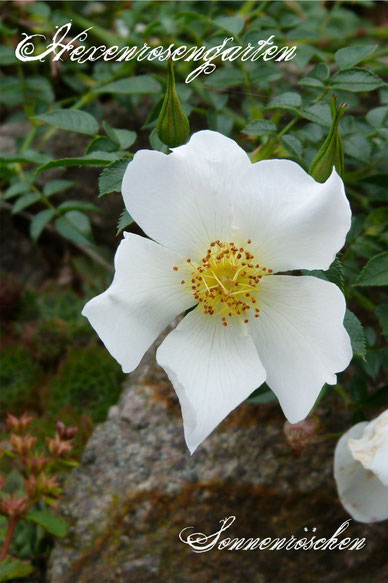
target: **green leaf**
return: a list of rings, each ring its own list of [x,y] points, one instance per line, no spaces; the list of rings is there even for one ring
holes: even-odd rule
[[[118,222],[117,229],[117,234],[118,234],[124,229],[132,223],[134,222],[134,219],[131,217],[126,209],[124,209],[121,214]]]
[[[7,558],[0,563],[0,582],[8,581],[13,580],[20,577],[24,577],[30,574],[34,571],[34,567],[21,561],[16,559]]]
[[[387,230],[388,224],[388,204],[375,209],[368,215],[366,223],[366,235],[377,235]]]
[[[88,217],[79,211],[73,210],[58,218],[55,222],[55,227],[61,235],[72,242],[88,246],[92,246],[93,244],[91,240],[91,225]]]
[[[129,158],[123,158],[106,167],[102,172],[99,177],[99,196],[102,196],[108,193],[115,191],[120,192],[123,176],[129,162]]]
[[[65,158],[61,159],[53,160],[39,167],[35,172],[36,174],[41,172],[52,168],[72,166],[105,166],[109,163],[118,159],[118,155],[114,153],[102,152],[93,152],[95,153],[84,155],[86,156],[71,158]]]
[[[382,330],[383,335],[388,335],[388,304],[383,304],[379,306],[378,306],[375,311],[379,320]]]
[[[331,127],[332,119],[330,110],[330,106],[326,103],[318,103],[307,108],[303,111],[301,113],[303,117],[313,122],[327,127]]]
[[[335,53],[334,57],[336,62],[340,69],[346,69],[352,67],[356,65],[365,58],[371,55],[376,49],[378,45],[363,45],[359,46],[352,46],[340,49]]]
[[[272,122],[268,120],[257,120],[248,124],[243,130],[243,132],[249,135],[256,136],[270,135],[276,132],[276,125]]]
[[[88,146],[86,150],[85,154],[91,154],[94,152],[98,152],[102,151],[107,152],[113,152],[117,151],[119,147],[117,142],[113,141],[109,138],[105,136],[98,136],[92,140]]]
[[[35,100],[38,104],[45,103],[50,103],[54,102],[55,96],[51,84],[48,79],[42,76],[30,77],[26,76],[25,79],[26,86],[27,100],[31,99]]]
[[[34,193],[29,193],[21,196],[14,204],[12,208],[12,214],[15,214],[37,202],[41,199],[41,195],[38,193],[32,192]]]
[[[23,102],[23,94],[21,86],[20,80],[15,77],[11,76],[2,76],[1,81],[0,103],[7,106],[18,105]]]
[[[343,269],[341,262],[337,256],[336,258],[330,266],[328,270],[325,271],[321,270],[301,270],[303,275],[307,275],[319,278],[333,283],[338,286],[340,290],[344,293]]]
[[[141,75],[118,80],[101,87],[96,90],[97,93],[133,94],[158,94],[161,90],[160,84],[152,77],[148,75]]]
[[[321,90],[324,86],[324,84],[321,80],[314,77],[306,76],[298,81],[298,85],[310,87],[321,88]]]
[[[78,461],[70,459],[58,459],[57,461],[61,466],[72,467],[72,468],[79,467],[80,463]],[[55,503],[57,503],[57,499],[53,499]]]
[[[371,154],[372,148],[371,144],[366,137],[359,133],[355,133],[348,136],[343,139],[344,150],[346,154],[364,162],[369,160]]]
[[[366,349],[366,345],[365,334],[363,326],[354,313],[347,308],[344,320],[344,326],[348,333],[350,337],[353,353],[365,359]]]
[[[375,379],[377,376],[381,368],[388,368],[388,346],[382,346],[384,347],[367,351],[366,362],[363,363],[363,366],[368,375]]]
[[[33,150],[27,150],[22,154],[13,154],[5,152],[0,152],[0,163],[11,164],[18,162],[24,163],[44,164],[53,159],[50,155]]]
[[[244,84],[244,75],[242,70],[237,68],[229,65],[215,71],[211,76],[210,74],[207,80],[207,84],[211,86],[214,89],[224,90],[237,85]]]
[[[65,191],[69,188],[74,185],[74,182],[68,180],[62,179],[56,179],[58,180],[53,180],[49,182],[44,186],[43,190],[43,194],[47,197],[49,197],[59,192]]]
[[[32,521],[43,527],[47,531],[52,534],[58,537],[63,537],[67,534],[68,528],[67,524],[63,520],[56,516],[45,511],[33,510],[26,515],[27,519]]]
[[[298,48],[293,62],[298,68],[301,71],[305,70],[306,66],[314,56],[321,58],[322,52],[317,48],[313,46],[305,44],[301,44]]]
[[[298,158],[301,158],[303,149],[302,143],[299,139],[294,136],[290,134],[284,134],[280,139],[280,141],[285,148],[287,149],[290,154]]]
[[[231,136],[232,128],[233,130],[234,121],[230,114],[231,113],[225,113],[217,112],[213,110],[208,110],[207,115],[209,123],[209,129],[217,131],[222,134],[227,136]]]
[[[329,77],[330,73],[328,66],[326,63],[319,63],[310,71],[309,76],[318,79],[322,81],[326,81]]]
[[[75,210],[84,211],[92,211],[102,213],[102,209],[94,204],[87,201],[68,200],[63,202],[58,206],[58,210],[61,211]]]
[[[21,105],[23,103],[29,106],[35,102],[35,103],[39,102],[39,105],[51,103],[54,99],[54,94],[50,82],[42,76],[34,77],[25,76],[22,83],[22,80],[12,76],[8,76],[6,77],[2,77],[1,84],[0,103],[9,106]]]
[[[294,111],[298,109],[302,105],[302,101],[301,97],[298,93],[294,92],[286,92],[273,98],[266,107],[265,109],[286,109]]]
[[[53,112],[36,116],[35,119],[43,121],[56,128],[68,131],[76,132],[89,135],[94,135],[98,133],[98,122],[93,116],[88,113],[83,111],[67,109],[67,110],[64,109]]]
[[[233,35],[238,35],[243,30],[245,23],[244,19],[240,17],[219,16],[214,20],[215,24]]]
[[[366,119],[369,124],[373,127],[379,129],[387,125],[388,117],[388,106],[386,105],[384,106],[378,107],[370,110],[366,115]]]
[[[156,127],[151,132],[149,136],[149,139],[152,149],[163,152],[163,153],[167,153],[169,152],[169,148],[162,142],[158,136]]]
[[[0,65],[4,66],[7,65],[11,65],[16,64],[19,62],[15,55],[15,51],[12,47],[2,45],[1,47],[0,45]]]
[[[134,143],[136,140],[137,136],[136,132],[130,130],[122,129],[113,129],[114,132],[121,149],[127,149],[131,147]]]
[[[388,285],[388,251],[372,257],[364,267],[354,285],[361,286],[379,286]]]
[[[265,383],[257,389],[248,397],[247,401],[251,403],[258,404],[267,403],[272,402],[277,400],[276,396],[266,383]]]
[[[328,281],[333,283],[338,286],[340,290],[344,293],[344,289],[343,270],[342,263],[337,256],[334,261],[330,266],[324,273]]]
[[[25,182],[19,182],[10,186],[5,192],[4,196],[4,200],[8,200],[20,194],[22,194],[30,191],[31,190],[31,186],[29,183]]]
[[[31,222],[30,227],[30,235],[33,241],[36,242],[40,236],[42,232],[45,227],[55,215],[55,209],[45,209],[36,214]]]
[[[348,69],[340,71],[331,78],[330,86],[334,89],[355,92],[360,92],[371,91],[377,88],[385,86],[385,83],[377,75],[364,69],[355,68],[353,69]]]
[[[364,225],[366,218],[365,216],[357,215],[356,215],[352,217],[351,226],[346,238],[346,242],[347,244],[351,244],[356,241],[356,240],[361,234],[363,230]]]
[[[102,123],[106,132],[110,139],[114,141],[119,145],[121,149],[128,149],[135,141],[137,136],[136,132],[130,130],[120,129],[116,129],[111,127],[105,122]]]

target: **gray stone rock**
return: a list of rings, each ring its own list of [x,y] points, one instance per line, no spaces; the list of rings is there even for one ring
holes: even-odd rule
[[[81,466],[73,471],[66,484],[63,513],[70,525],[69,536],[57,542],[51,556],[48,577],[49,583],[215,583],[313,582],[328,583],[363,583],[367,578],[380,583],[388,580],[387,549],[387,523],[364,525],[351,522],[345,536],[366,538],[366,547],[358,551],[323,551],[265,550],[243,551],[213,550],[198,555],[179,540],[179,531],[188,526],[208,535],[219,530],[221,519],[235,514],[237,520],[223,536],[252,538],[306,536],[305,527],[320,537],[329,537],[348,517],[337,499],[332,473],[332,464],[335,439],[322,439],[323,433],[339,431],[349,423],[348,415],[334,399],[325,401],[325,408],[318,410],[322,433],[297,457],[285,442],[283,430],[284,418],[277,404],[256,405],[245,403],[229,416],[191,457],[185,445],[180,410],[175,394],[164,372],[155,364],[155,345],[145,356],[140,366],[129,378],[118,404],[111,409],[108,420],[96,429],[85,450]]]

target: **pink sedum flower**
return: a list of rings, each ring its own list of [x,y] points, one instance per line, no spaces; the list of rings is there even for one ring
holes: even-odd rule
[[[366,523],[381,521],[388,519],[388,409],[371,422],[362,422],[353,426],[341,437],[336,446],[334,462],[334,474],[340,499],[344,507],[355,520]]]
[[[186,145],[175,148],[169,156],[156,151],[140,150],[128,165],[123,180],[122,191],[127,211],[151,239],[125,232],[115,257],[115,277],[107,290],[87,303],[83,311],[110,352],[126,372],[134,371],[145,352],[162,331],[178,314],[195,307],[164,340],[157,352],[157,361],[166,371],[180,400],[186,441],[192,453],[225,417],[265,381],[275,393],[288,420],[295,423],[305,418],[311,409],[324,383],[336,384],[336,372],[344,370],[352,358],[350,339],[343,325],[345,302],[343,294],[334,284],[309,276],[290,276],[277,273],[297,269],[328,269],[343,244],[350,226],[351,212],[342,181],[335,170],[325,184],[318,183],[297,164],[288,160],[267,160],[252,164],[247,154],[232,140],[216,132],[200,130]]]

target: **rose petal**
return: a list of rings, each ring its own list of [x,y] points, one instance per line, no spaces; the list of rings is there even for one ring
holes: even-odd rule
[[[354,458],[362,463],[365,469],[369,469],[379,478],[382,483],[388,487],[388,410],[386,410],[375,419],[368,423],[364,430],[362,437],[358,440],[349,440],[349,447]]]
[[[182,263],[182,258],[154,242],[134,234],[125,233],[125,237],[121,242],[116,252],[115,263],[116,272],[112,283],[108,289],[88,302],[81,313],[88,319],[113,357],[121,364],[124,372],[130,372],[136,368],[145,352],[160,333],[177,315],[196,304],[193,296],[180,285],[185,270],[174,271],[173,267]]]
[[[314,277],[306,276],[300,277],[292,276],[272,275],[263,277],[259,284],[259,290],[256,296],[260,310],[260,318],[251,318],[248,326],[267,374],[267,383],[277,396],[285,415],[290,423],[296,423],[305,418],[314,404],[324,383],[336,384],[336,373],[346,368],[352,357],[352,352],[349,337],[343,325],[345,310],[345,299],[338,287],[331,283]]]
[[[277,271],[283,271],[295,269],[328,269],[343,245],[351,223],[351,210],[345,194],[343,182],[334,169],[329,179],[323,184],[317,182],[296,163],[288,160],[266,160],[251,165],[241,176],[238,201],[235,206],[235,226],[252,239],[252,250],[255,254],[255,260],[262,265]]]
[[[335,449],[334,464],[334,476],[336,481],[338,493],[342,504],[352,517],[359,522],[368,523],[380,521],[388,519],[388,486],[386,486],[370,471],[365,469],[361,463],[354,459],[349,448],[348,443],[349,439],[360,439],[368,423],[362,422],[355,425],[346,432],[339,440]]]
[[[200,131],[192,136],[188,144],[174,149],[169,155],[154,151],[144,150],[137,152],[128,166],[124,176],[122,190],[124,201],[129,213],[148,235],[160,243],[188,257],[201,258],[210,242],[217,239],[229,241],[232,235],[232,212],[231,201],[235,195],[242,171],[252,165],[247,154],[232,140],[216,132]]]
[[[265,379],[265,373],[252,340],[247,334],[246,325],[236,318],[231,318],[227,327],[223,326],[219,317],[204,315],[198,308],[187,315],[174,331],[169,334],[157,351],[157,361],[166,371],[179,397],[183,417],[186,442],[192,454],[198,446],[230,412],[249,396]]]

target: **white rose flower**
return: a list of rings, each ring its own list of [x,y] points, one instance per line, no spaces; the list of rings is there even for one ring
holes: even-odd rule
[[[344,242],[352,218],[342,181],[335,170],[324,184],[318,183],[297,164],[288,160],[266,160],[252,164],[247,154],[232,140],[216,132],[200,130],[186,145],[175,148],[170,155],[142,149],[128,165],[123,180],[122,191],[127,211],[152,240],[125,232],[115,257],[115,274],[112,284],[105,292],[89,301],[83,311],[110,352],[126,372],[134,371],[145,352],[165,327],[180,313],[196,306],[165,339],[157,351],[157,361],[166,371],[178,395],[182,410],[186,441],[191,453],[228,414],[265,381],[277,396],[288,421],[295,423],[305,418],[311,409],[324,383],[336,384],[336,372],[346,369],[352,357],[350,339],[343,325],[345,302],[343,294],[334,284],[311,276],[295,277],[276,273],[298,269],[328,269]]]
[[[371,422],[362,422],[355,425],[346,432],[337,443],[334,460],[334,474],[340,499],[344,507],[356,521],[369,523],[388,519],[388,409],[379,416]]]

